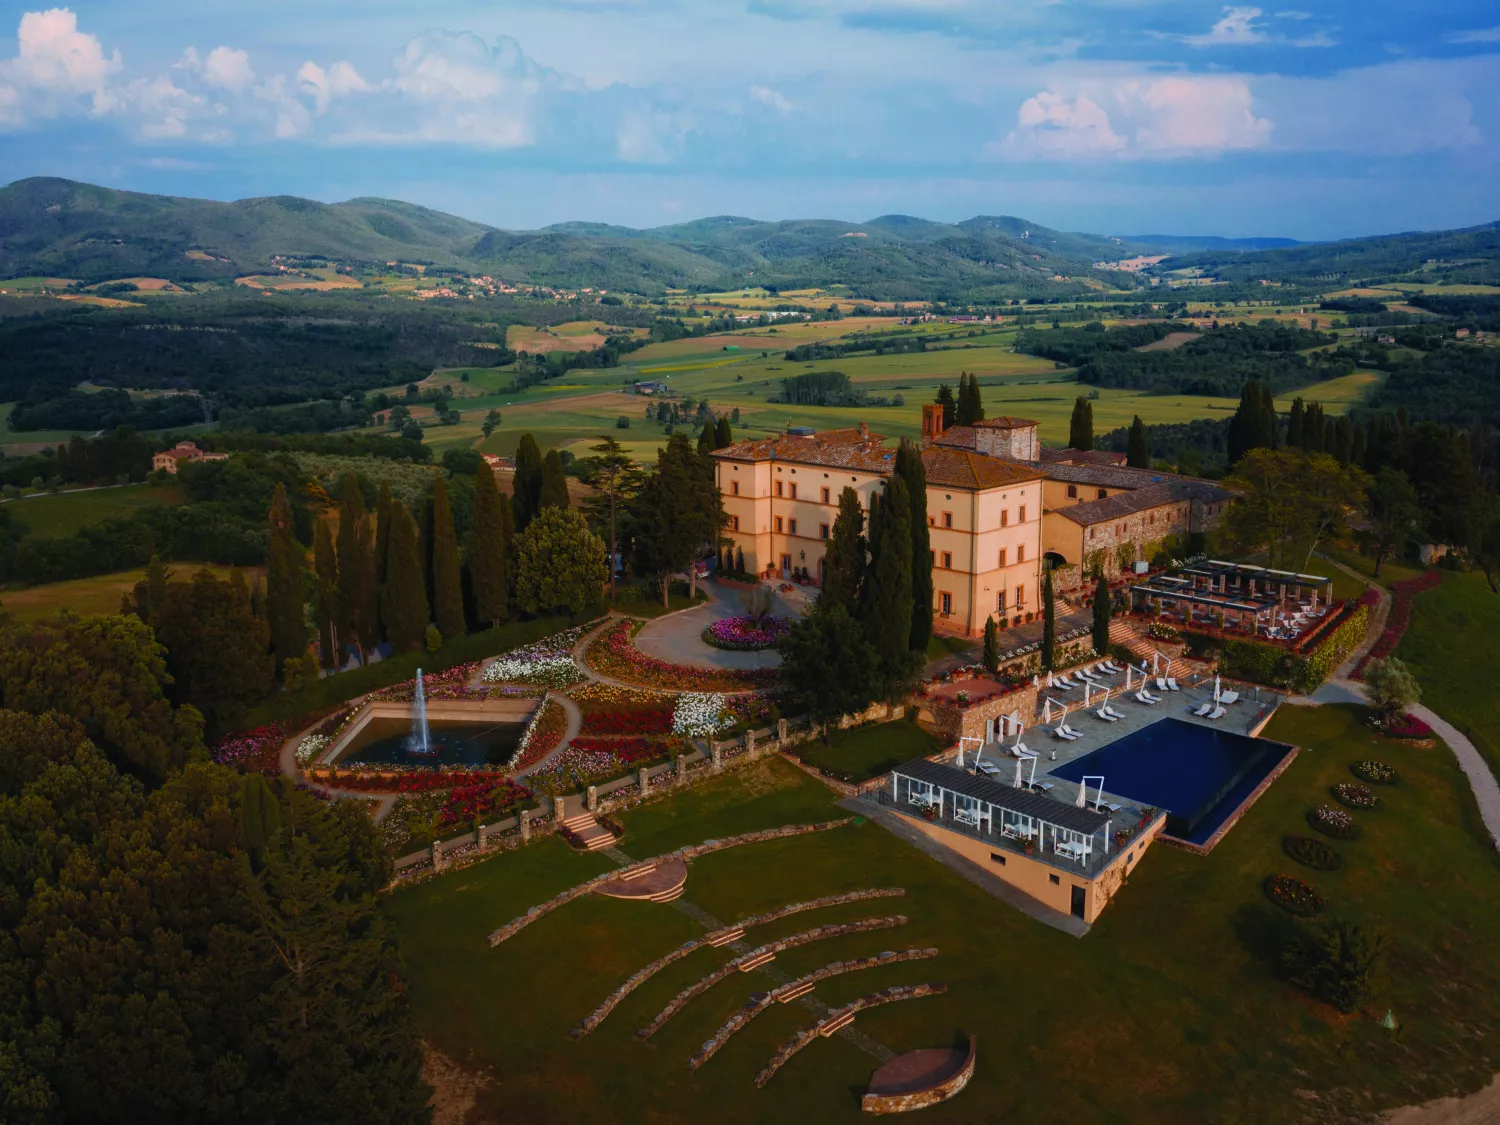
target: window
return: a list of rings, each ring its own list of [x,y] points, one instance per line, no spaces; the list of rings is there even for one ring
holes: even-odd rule
[[[1067,485],[1067,494],[1068,498],[1077,498],[1078,494],[1077,485]]]
[[[1025,545],[1018,545],[1016,555],[1016,562],[1019,564],[1025,561]]]
[[[730,516],[730,527],[732,531],[740,531],[740,518],[737,516]]]
[[[951,529],[953,526],[953,517],[951,512],[943,512],[943,527]]]
[[[775,531],[780,534],[783,530],[783,517],[777,516],[774,520]]]
[[[779,497],[784,495],[784,482],[777,480],[775,487],[777,496]]]
[[[1097,490],[1097,499],[1103,499],[1107,498],[1108,494],[1107,489],[1101,488]]]
[[[941,613],[946,616],[952,613],[952,594],[947,592],[943,592],[939,594],[940,608]]]
[[[830,489],[824,486],[821,490],[821,502],[827,505],[830,501]]]
[[[820,539],[827,540],[830,538],[830,526],[826,523],[819,523]]]
[[[1018,523],[1026,523],[1026,506],[1022,504],[1019,508]]]
[[[1002,866],[1005,866],[1007,862],[1007,858],[1003,855],[991,852],[990,856],[991,860]]]
[[[935,550],[930,550],[930,565],[935,566],[936,564],[936,554]]]
[[[1088,531],[1088,538],[1091,540],[1095,537],[1095,529],[1091,528]]]
[[[942,554],[942,565],[943,569],[952,569],[952,553],[945,551]]]
[[[1049,874],[1049,882],[1054,885],[1060,885],[1060,876],[1056,874]]]
[[[790,498],[795,500],[797,497],[797,483],[793,481],[790,485]]]
[[[1025,590],[1024,585],[1017,585],[1015,589],[1015,595],[1014,604],[1016,609],[1021,609],[1025,604]]]
[[[740,494],[739,481],[731,481],[731,495],[737,496]]]
[[[1000,548],[998,554],[998,567],[1003,568],[1007,566],[1007,548]]]
[[[788,527],[788,533],[792,535],[797,535],[797,523],[796,519],[790,519]]]
[[[1008,516],[1008,509],[1002,509],[1000,515],[1000,527],[1007,527],[1009,523]]]
[[[997,612],[1003,614],[1006,610],[1006,593],[1003,588],[997,593]]]

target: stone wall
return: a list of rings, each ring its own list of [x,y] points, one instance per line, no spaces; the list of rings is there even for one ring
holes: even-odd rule
[[[973,1075],[976,1059],[976,1040],[970,1035],[966,1058],[958,1070],[951,1075],[922,1090],[899,1094],[866,1093],[862,1098],[861,1105],[864,1112],[879,1115],[908,1112],[928,1107],[950,1099],[963,1090]]]
[[[943,983],[924,983],[915,985],[898,985],[864,996],[833,1012],[816,1024],[804,1028],[780,1048],[768,1063],[755,1077],[755,1085],[762,1088],[789,1059],[815,1039],[823,1035],[825,1026],[862,1010],[901,1001],[944,994],[948,991],[948,985]]]

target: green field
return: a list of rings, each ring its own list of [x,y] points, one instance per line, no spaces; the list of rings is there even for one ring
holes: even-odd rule
[[[121,597],[146,577],[143,569],[129,571],[0,592],[0,606],[23,622],[53,618],[60,610],[68,609],[81,615],[112,614],[120,612]],[[169,564],[169,572],[179,578],[187,578],[201,568],[201,563]],[[227,578],[233,569],[229,567],[210,565],[206,568],[220,578]],[[261,568],[243,568],[248,581],[253,583]]]
[[[862,1013],[855,1027],[896,1051],[947,1045],[962,1031],[978,1035],[977,1075],[956,1101],[923,1112],[931,1122],[1258,1122],[1359,1120],[1383,1108],[1480,1088],[1500,1066],[1500,1041],[1488,1033],[1500,1016],[1500,900],[1492,891],[1500,860],[1481,843],[1477,808],[1450,755],[1377,740],[1353,708],[1282,709],[1267,734],[1309,747],[1208,858],[1154,847],[1089,935],[1079,940],[1033,922],[871,823],[705,857],[692,864],[685,899],[725,922],[798,900],[864,887],[904,886],[904,900],[850,905],[751,930],[754,944],[818,925],[898,911],[911,919],[895,931],[826,941],[780,954],[775,964],[792,977],[837,960],[932,943],[939,959],[836,977],[817,988],[831,1006],[892,984],[947,980],[950,994]],[[566,1033],[631,972],[703,930],[675,908],[590,897],[571,903],[492,950],[485,934],[540,901],[609,867],[605,857],[573,854],[556,838],[391,895],[385,905],[400,929],[416,1021],[426,1041],[462,1068],[483,1075],[476,1111],[493,1119],[611,1122],[828,1122],[860,1120],[857,1097],[876,1063],[842,1038],[815,1042],[760,1091],[750,1078],[810,1014],[793,1004],[765,1012],[697,1073],[686,1059],[765,979],[735,975],[692,1003],[645,1044],[632,1036],[671,996],[732,954],[695,951],[629,997],[594,1034],[575,1042]],[[1265,901],[1261,881],[1295,866],[1281,851],[1281,836],[1306,831],[1303,815],[1358,758],[1374,753],[1395,764],[1403,778],[1357,842],[1340,845],[1348,867],[1330,875],[1296,869],[1340,914],[1385,925],[1393,944],[1389,982],[1365,1012],[1345,1018],[1295,992],[1278,977],[1277,950],[1294,923]],[[624,852],[641,859],[705,838],[839,815],[825,789],[787,764],[773,760],[625,814]],[[1396,1036],[1376,1024],[1388,1006],[1402,1025]]]
[[[43,493],[7,502],[12,517],[26,525],[29,533],[45,538],[57,538],[73,534],[81,528],[108,519],[127,518],[136,511],[154,504],[173,506],[183,503],[185,498],[181,489],[175,486],[159,487],[147,483],[67,492]]]
[[[807,764],[856,780],[865,780],[915,758],[927,756],[940,748],[940,741],[913,722],[903,719],[834,733],[828,744],[818,741],[802,746],[800,755]]]

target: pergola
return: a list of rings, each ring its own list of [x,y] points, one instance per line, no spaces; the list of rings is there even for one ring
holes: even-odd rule
[[[993,841],[1033,842],[1042,857],[1049,851],[1059,859],[1086,866],[1096,852],[1096,836],[1103,835],[1101,854],[1109,854],[1111,817],[1092,809],[1069,805],[1023,788],[1010,787],[954,767],[919,758],[894,769],[891,774],[891,799],[896,808],[935,809],[935,819],[970,835]]]
[[[1197,606],[1219,613],[1253,632],[1272,632],[1289,610],[1300,620],[1304,615],[1321,618],[1332,601],[1332,578],[1279,570],[1248,564],[1209,560],[1183,567],[1172,574],[1158,575],[1131,587],[1133,607],[1140,610],[1154,604],[1175,609],[1180,605],[1182,619],[1190,624]]]

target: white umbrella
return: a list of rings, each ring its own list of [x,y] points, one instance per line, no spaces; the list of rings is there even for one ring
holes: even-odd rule
[[[1046,683],[1048,687],[1053,687],[1053,674],[1050,668],[1047,672]]]
[[[1214,690],[1213,697],[1216,704],[1218,703],[1220,695],[1220,677],[1217,672],[1214,679]]]
[[[1090,690],[1091,686],[1089,681],[1085,680],[1085,706],[1088,706],[1090,702],[1091,692]]]
[[[1133,664],[1127,663],[1127,679],[1125,687],[1127,691],[1133,686],[1132,679],[1133,673],[1134,671]]]
[[[1016,771],[1014,787],[1018,788],[1022,787],[1022,775],[1024,763],[1019,757],[1016,762]]]
[[[1051,698],[1044,698],[1044,723],[1050,722],[1051,716]]]

